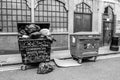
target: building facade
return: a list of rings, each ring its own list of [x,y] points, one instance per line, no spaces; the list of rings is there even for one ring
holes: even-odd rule
[[[8,55],[12,53],[13,54],[19,53],[18,43],[17,38],[18,35],[17,30],[17,23],[20,22],[45,22],[50,22],[50,30],[52,34],[57,41],[52,44],[52,49],[54,50],[69,49],[69,35],[70,33],[79,32],[99,32],[99,33],[101,36],[103,46],[109,45],[110,40],[112,35],[116,35],[115,34],[119,35],[120,31],[120,3],[116,0],[1,0],[0,3],[0,54],[6,54]]]

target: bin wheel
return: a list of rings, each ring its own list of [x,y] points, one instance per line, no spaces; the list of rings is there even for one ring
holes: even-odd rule
[[[82,63],[82,59],[78,59],[78,63],[81,64]]]
[[[23,65],[22,67],[21,65],[21,70],[25,71],[26,69],[27,71],[27,65]]]
[[[94,57],[94,62],[96,62],[97,56]]]

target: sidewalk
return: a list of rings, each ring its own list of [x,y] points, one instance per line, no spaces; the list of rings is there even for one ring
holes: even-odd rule
[[[19,54],[20,55],[16,54],[18,55],[14,55],[8,56],[6,54],[6,58],[2,58],[4,57],[0,56],[1,63],[0,61],[1,68],[0,66],[0,71],[14,70],[19,69],[20,69],[21,64],[19,64],[17,63],[22,63],[21,55]],[[104,59],[113,58],[120,57],[120,50],[118,51],[110,51],[108,46],[103,46],[105,47],[101,47],[99,50],[99,56],[97,57],[97,61],[102,60],[100,59]],[[71,58],[70,50],[62,50],[60,51],[54,51],[51,55],[51,59],[58,58]],[[16,64],[18,65],[7,65],[9,64]],[[5,62],[5,59],[7,59],[7,62]],[[6,65],[7,66],[2,66],[2,65]],[[7,58],[10,57],[12,58]]]
[[[0,80],[120,80],[120,63],[119,65],[120,61],[120,58],[113,58],[109,59],[99,60],[95,62],[86,62],[81,64],[83,65],[75,67],[61,68],[54,66],[55,70],[54,68],[53,72],[46,74],[37,74],[36,71],[37,73],[37,68],[31,69],[25,71],[17,70],[8,71],[0,72]]]
[[[0,65],[11,64],[13,64],[22,63],[21,54],[12,54],[10,55],[0,55]],[[120,50],[118,51],[111,51],[109,50],[109,46],[103,46],[105,47],[100,47],[98,53],[99,54],[98,59],[100,59],[105,58],[103,59],[107,58],[116,57],[120,57]],[[53,51],[51,54],[51,59],[58,58],[70,58],[71,57],[70,50],[62,50],[58,51]]]
[[[98,58],[96,59],[105,59],[105,57],[108,58],[116,57],[120,57],[120,49],[119,47],[119,51],[113,51],[109,50],[109,46],[102,46],[104,47],[100,47],[98,53]],[[54,51],[51,56],[52,60],[54,58],[70,58],[71,57],[70,50],[64,50],[60,51]]]

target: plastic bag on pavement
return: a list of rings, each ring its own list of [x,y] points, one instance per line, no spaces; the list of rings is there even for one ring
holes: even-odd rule
[[[37,70],[37,74],[46,74],[52,72],[54,70],[53,66],[47,63],[40,63],[38,69]]]

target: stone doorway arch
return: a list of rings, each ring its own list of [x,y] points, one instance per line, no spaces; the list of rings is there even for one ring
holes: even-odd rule
[[[113,37],[115,27],[114,23],[115,17],[113,10],[114,9],[110,6],[108,6],[104,8],[103,19],[103,24],[102,31],[103,35],[102,33],[103,39],[102,37],[103,41],[103,46],[109,46],[111,41],[112,35]]]

